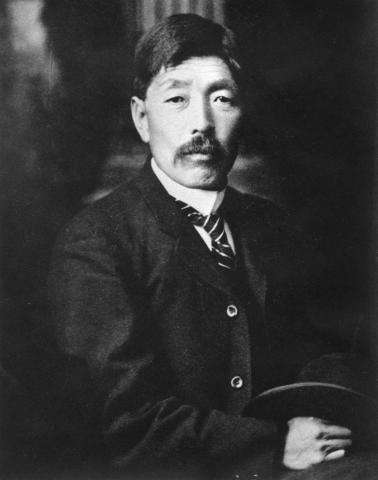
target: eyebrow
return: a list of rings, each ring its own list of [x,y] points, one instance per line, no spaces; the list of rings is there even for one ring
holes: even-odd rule
[[[220,79],[210,84],[207,89],[209,93],[219,90],[223,89],[227,89],[232,90],[233,94],[238,92],[238,87],[236,83],[232,80],[228,79]],[[184,88],[189,86],[192,84],[192,80],[186,80],[170,78],[162,80],[158,85],[167,89],[176,88]]]
[[[211,93],[218,90],[226,89],[230,90],[234,93],[236,94],[239,90],[237,85],[234,80],[226,79],[221,79],[209,85],[208,89],[209,93]]]
[[[182,80],[169,78],[164,80],[158,83],[160,87],[171,88],[178,88],[187,87],[191,85],[192,81],[188,80]]]

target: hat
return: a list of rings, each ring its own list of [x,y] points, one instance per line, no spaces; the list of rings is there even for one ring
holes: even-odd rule
[[[365,361],[354,356],[345,356],[340,354],[324,355],[308,364],[300,372],[296,383],[275,387],[262,393],[253,399],[247,413],[258,418],[270,419],[279,422],[285,422],[294,417],[303,416],[317,417],[332,423],[350,428],[356,438],[378,438],[378,402],[372,395],[371,369]]]

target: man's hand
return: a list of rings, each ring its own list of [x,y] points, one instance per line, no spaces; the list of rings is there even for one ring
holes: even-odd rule
[[[315,464],[334,459],[341,458],[345,453],[345,448],[351,446],[351,431],[343,427],[328,424],[320,419],[312,417],[294,417],[288,423],[289,429],[286,437],[286,441],[284,450],[283,463],[287,468],[299,470],[305,469]]]

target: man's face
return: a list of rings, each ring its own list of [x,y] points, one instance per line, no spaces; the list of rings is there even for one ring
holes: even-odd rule
[[[163,69],[154,77],[147,90],[145,101],[134,97],[132,104],[134,122],[143,140],[149,143],[152,154],[157,164],[170,178],[187,187],[214,190],[225,187],[228,173],[232,167],[237,153],[237,140],[241,117],[238,88],[227,65],[218,57],[193,57],[174,67]]]

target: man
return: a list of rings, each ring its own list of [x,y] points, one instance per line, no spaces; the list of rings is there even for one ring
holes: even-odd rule
[[[128,479],[140,474],[142,478],[205,478],[226,471],[240,476],[240,465],[248,465],[247,472],[257,474],[261,457],[270,468],[273,456],[277,464],[296,469],[342,456],[350,442],[350,430],[312,418],[294,418],[285,426],[243,415],[253,396],[268,388],[292,381],[306,362],[334,349],[325,341],[308,314],[307,306],[310,296],[307,260],[310,256],[307,245],[301,248],[299,238],[282,213],[265,200],[241,194],[227,186],[227,176],[235,161],[242,114],[243,79],[230,32],[209,20],[190,14],[170,16],[145,35],[137,46],[135,92],[131,102],[133,121],[143,141],[149,144],[151,155],[139,176],[84,211],[66,227],[57,243],[50,278],[50,290],[57,337],[66,359],[63,383],[66,396],[80,408],[80,417],[95,423],[102,442],[101,453]],[[80,442],[90,451],[85,424]]]

